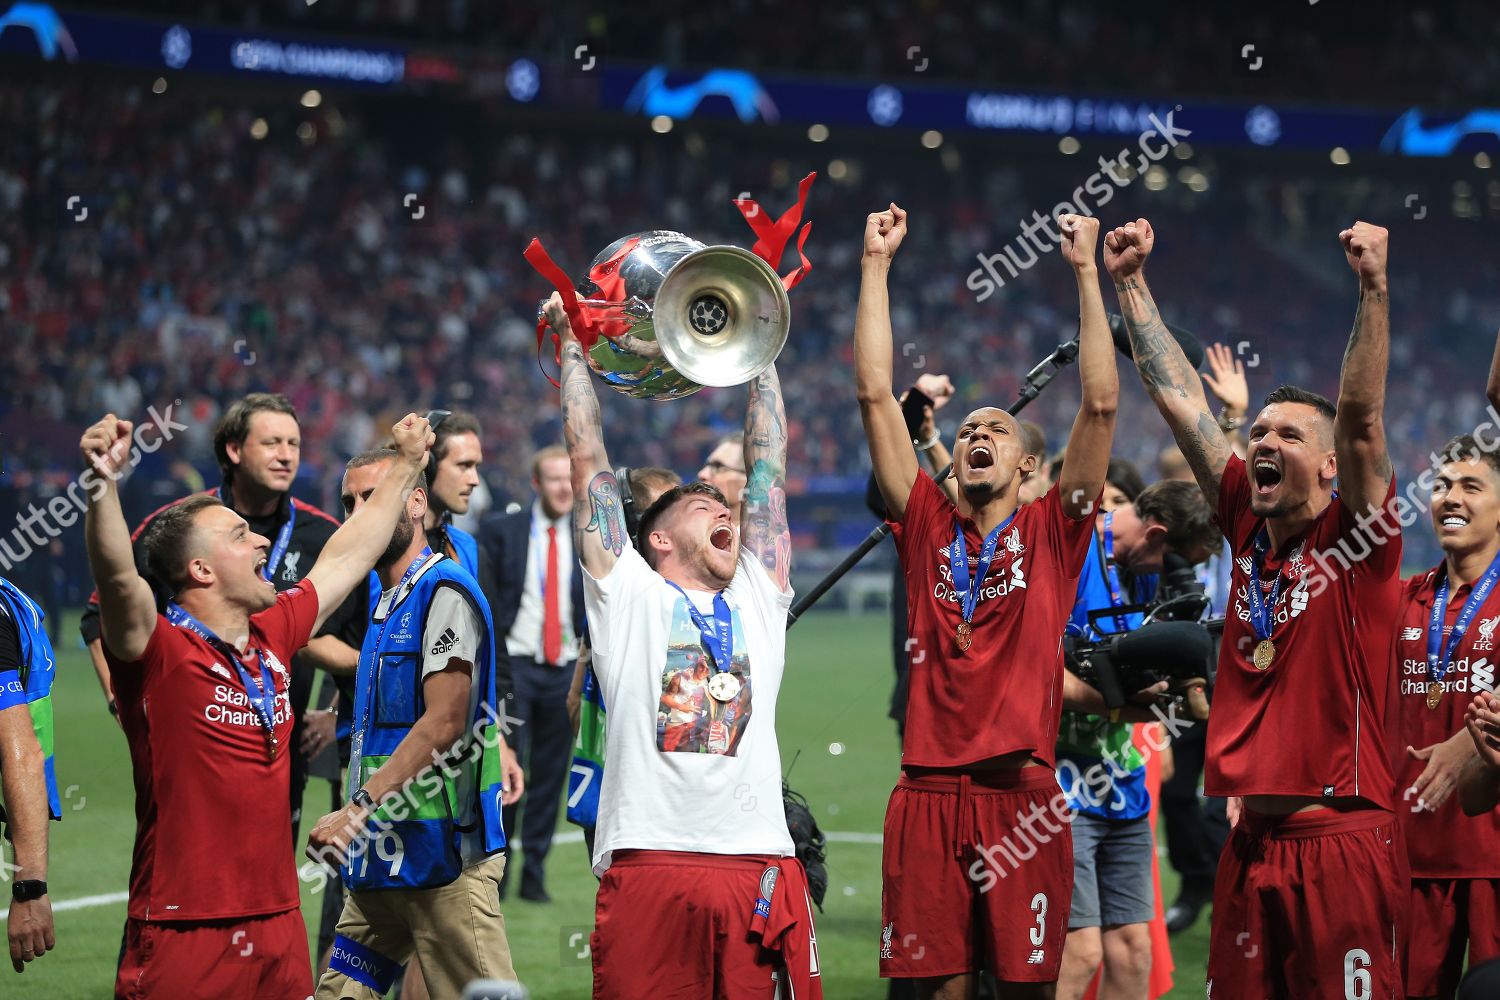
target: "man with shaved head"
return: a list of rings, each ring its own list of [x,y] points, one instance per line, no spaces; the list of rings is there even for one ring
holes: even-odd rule
[[[1106,235],[1105,263],[1115,283],[1135,360],[1146,390],[1163,414],[1234,551],[1232,590],[1221,646],[1205,776],[1206,794],[1242,798],[1243,812],[1221,856],[1215,888],[1208,979],[1213,1000],[1262,1000],[1266,997],[1400,997],[1407,886],[1388,736],[1396,706],[1391,646],[1401,590],[1399,525],[1385,521],[1395,486],[1382,423],[1390,339],[1385,229],[1359,221],[1338,236],[1358,283],[1359,303],[1344,357],[1337,404],[1305,389],[1285,385],[1269,394],[1250,428],[1247,459],[1238,458],[1209,408],[1200,379],[1161,319],[1142,270],[1155,242],[1150,222],[1139,219]]]
[[[1069,827],[1043,815],[1057,791],[1054,758],[1062,705],[1063,667],[1060,644],[1090,541],[1111,450],[1119,383],[1095,263],[1098,221],[1081,216],[1062,216],[1062,256],[1073,268],[1079,291],[1082,398],[1057,484],[1033,504],[1020,505],[1021,482],[1039,465],[1016,418],[998,407],[982,407],[967,414],[952,451],[959,495],[954,502],[919,468],[891,381],[893,345],[886,275],[907,231],[907,214],[894,204],[867,218],[854,343],[858,397],[875,475],[893,527],[908,592],[908,633],[913,644],[902,775],[888,807],[884,837],[881,974],[915,981],[918,997],[969,998],[985,968],[996,974],[1005,997],[1050,997],[1062,956],[1074,875]],[[983,869],[996,845],[1019,837],[1036,846],[1028,861],[998,879]]]

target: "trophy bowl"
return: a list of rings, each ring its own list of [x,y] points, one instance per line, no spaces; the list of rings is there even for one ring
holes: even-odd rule
[[[767,263],[749,251],[730,245],[707,246],[679,232],[650,230],[618,239],[595,258],[586,277],[575,288],[602,335],[586,353],[588,365],[608,385],[632,397],[666,401],[687,396],[706,386],[734,386],[750,381],[775,362],[789,333],[789,301],[781,280]]]

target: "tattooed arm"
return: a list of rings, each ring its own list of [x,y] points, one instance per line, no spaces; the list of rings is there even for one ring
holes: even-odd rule
[[[744,462],[749,480],[743,492],[740,527],[742,544],[758,558],[781,591],[790,589],[791,541],[788,525],[785,490],[787,442],[786,418],[778,375],[773,365],[751,382],[745,424]]]
[[[597,580],[608,575],[628,542],[618,484],[608,460],[602,435],[600,410],[582,348],[572,330],[560,298],[555,292],[545,307],[546,318],[561,340],[561,400],[564,436],[572,473],[574,546],[584,568]]]
[[[1115,284],[1134,359],[1145,389],[1168,424],[1210,506],[1217,506],[1220,483],[1232,449],[1211,413],[1200,378],[1162,320],[1146,282],[1142,267],[1154,244],[1154,233],[1147,219],[1139,219],[1106,235],[1104,262]]]
[[[1389,356],[1389,311],[1386,267],[1388,230],[1358,221],[1339,235],[1349,264],[1359,279],[1360,298],[1342,366],[1334,436],[1340,489],[1350,510],[1359,515],[1382,504],[1393,473],[1382,422]]]

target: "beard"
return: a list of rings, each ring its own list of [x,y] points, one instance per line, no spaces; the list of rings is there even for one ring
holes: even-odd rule
[[[409,517],[403,516],[398,522],[395,528],[391,539],[385,551],[376,562],[375,569],[383,569],[388,567],[404,554],[414,536],[414,527]]]
[[[691,562],[701,569],[705,576],[717,583],[721,588],[729,586],[732,581],[738,554],[731,553],[731,561],[726,574],[717,568],[718,558],[722,553],[706,541],[701,541],[694,546],[691,556]]]
[[[999,495],[1000,491],[995,484],[987,482],[972,482],[961,485],[961,491],[964,496],[972,505],[981,506],[989,502]]]

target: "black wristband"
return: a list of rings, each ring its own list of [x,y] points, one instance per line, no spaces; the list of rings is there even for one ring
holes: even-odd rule
[[[368,810],[373,810],[375,806],[374,800],[365,788],[361,787],[351,795],[351,802]]]
[[[27,902],[39,899],[47,894],[48,890],[47,883],[42,880],[19,880],[13,883],[12,892],[13,900],[17,902]]]

